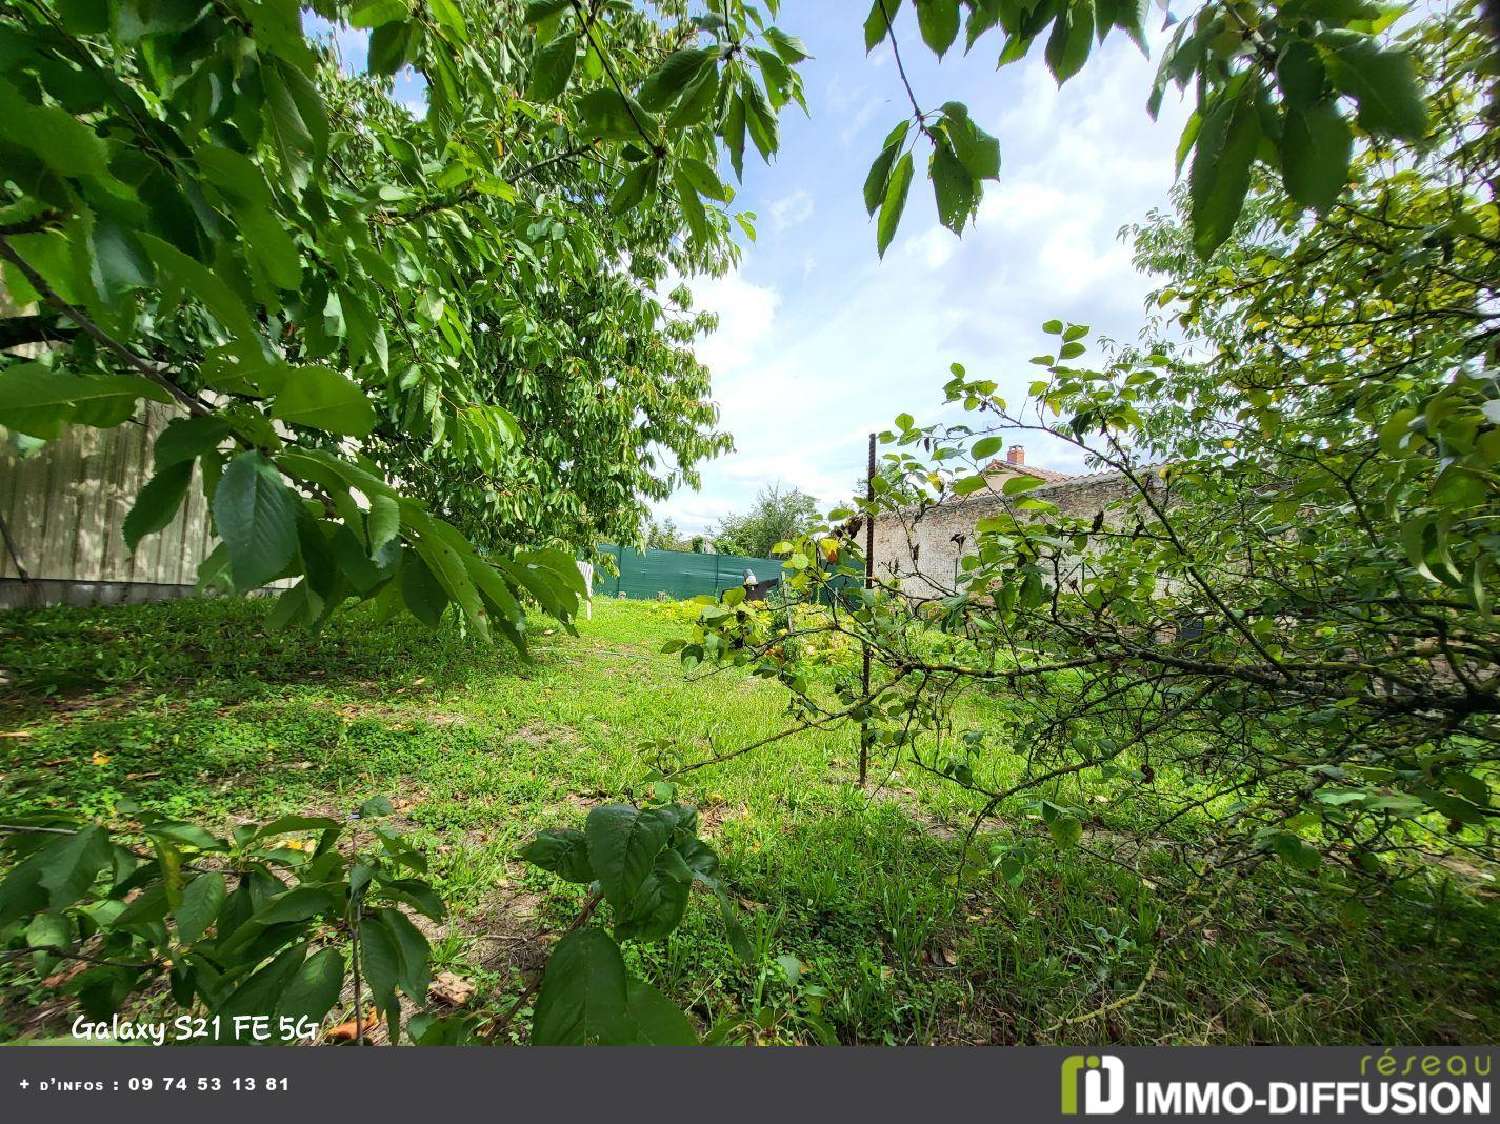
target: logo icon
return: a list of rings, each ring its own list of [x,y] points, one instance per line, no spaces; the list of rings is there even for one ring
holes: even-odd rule
[[[1077,1115],[1079,1111],[1078,1100],[1079,1074],[1082,1070],[1083,1098],[1083,1112],[1088,1115],[1104,1115],[1118,1113],[1124,1107],[1125,1097],[1124,1066],[1119,1058],[1108,1055],[1071,1055],[1063,1060],[1061,1068],[1061,1114],[1066,1115]]]

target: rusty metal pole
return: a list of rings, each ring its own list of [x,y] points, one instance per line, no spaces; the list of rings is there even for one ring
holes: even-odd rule
[[[865,590],[873,589],[874,584],[874,519],[871,509],[874,498],[873,484],[876,467],[876,434],[872,433],[868,439],[866,508],[865,517]],[[859,762],[859,786],[864,787],[866,783],[869,751],[871,740],[868,718],[862,722]],[[862,696],[868,700],[870,689],[871,658],[869,645],[867,641],[862,647]]]

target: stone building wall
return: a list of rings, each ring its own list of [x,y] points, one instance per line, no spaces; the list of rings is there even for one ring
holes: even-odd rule
[[[981,518],[1006,511],[1012,502],[998,492],[999,480],[993,489],[966,498],[952,499],[920,512],[912,508],[879,517],[875,525],[874,546],[876,580],[883,584],[896,584],[908,596],[920,598],[941,596],[953,590],[959,570],[959,558],[974,551],[976,525]],[[1025,494],[1055,503],[1063,513],[1091,518],[1103,509],[1107,524],[1118,525],[1139,500],[1134,486],[1119,472],[1107,472],[1044,484]]]

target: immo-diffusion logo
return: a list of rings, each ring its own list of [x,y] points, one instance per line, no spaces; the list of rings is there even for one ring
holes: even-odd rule
[[[1345,1115],[1358,1112],[1366,1116],[1491,1116],[1490,1056],[1481,1053],[1471,1057],[1462,1054],[1430,1052],[1399,1060],[1389,1050],[1370,1067],[1371,1055],[1361,1060],[1357,1079],[1330,1074],[1314,1080],[1143,1080],[1138,1077],[1127,1090],[1124,1061],[1112,1055],[1069,1055],[1061,1063],[1061,1114],[1110,1115],[1123,1111],[1128,1098],[1136,1117],[1216,1117],[1220,1115],[1292,1116]]]
[[[1091,1115],[1113,1114],[1119,1112],[1125,1104],[1124,1064],[1119,1058],[1108,1055],[1071,1055],[1063,1060],[1061,1068],[1061,1112],[1065,1115],[1075,1115],[1079,1113],[1078,1094],[1080,1083],[1083,1089],[1083,1113]]]

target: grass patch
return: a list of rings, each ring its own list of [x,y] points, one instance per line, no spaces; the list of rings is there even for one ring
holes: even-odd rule
[[[1190,910],[1140,873],[1110,861],[1107,817],[1087,825],[1096,847],[1062,852],[1042,844],[1017,885],[980,863],[958,873],[958,854],[974,798],[949,783],[885,763],[875,795],[854,788],[855,731],[806,732],[683,779],[681,799],[697,805],[735,894],[744,904],[760,964],[747,968],[729,952],[717,911],[696,898],[683,927],[665,943],[629,950],[636,967],[727,1040],[935,1043],[1100,1040],[1135,1043],[1474,1043],[1500,1039],[1500,919],[1490,883],[1450,871],[1376,905],[1367,920],[1346,920],[1334,899],[1257,877],[1219,918],[1161,952],[1158,972],[1132,1003],[1094,1014],[1141,983],[1163,933],[1178,928]],[[214,827],[291,812],[346,812],[376,792],[389,796],[428,857],[453,916],[434,937],[435,963],[477,984],[475,1006],[500,1011],[545,958],[548,941],[576,908],[580,892],[514,860],[516,848],[538,828],[577,823],[593,802],[639,794],[663,749],[692,759],[769,736],[787,722],[778,687],[731,671],[690,683],[660,645],[682,629],[680,612],[654,603],[600,601],[576,639],[556,629],[533,637],[534,664],[445,631],[346,614],[319,635],[265,632],[265,601],[190,601],[83,611],[56,609],[0,617],[0,665],[9,682],[0,710],[0,812],[66,808],[114,822],[120,800]],[[18,956],[0,966],[0,1037],[67,1032],[69,1004]],[[1002,695],[971,701],[960,718],[1004,744],[1013,719]],[[990,827],[995,839],[1046,844],[1042,825],[1022,816]],[[1020,760],[995,750],[994,776],[1014,775]],[[1140,867],[1170,873],[1173,851],[1165,847]]]

